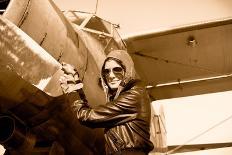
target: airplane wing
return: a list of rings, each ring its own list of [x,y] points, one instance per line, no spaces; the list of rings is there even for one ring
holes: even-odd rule
[[[231,80],[231,74],[232,70],[231,66],[231,49],[232,19],[227,18],[211,21],[209,21],[176,27],[169,29],[161,30],[157,32],[150,32],[134,35],[124,39],[127,45],[129,51],[136,65],[136,68],[140,76],[146,81],[148,86],[150,86],[151,95],[156,99],[163,99],[187,96],[209,93],[230,90],[232,89]]]

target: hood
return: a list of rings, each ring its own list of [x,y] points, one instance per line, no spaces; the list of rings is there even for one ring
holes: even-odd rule
[[[102,84],[107,97],[107,99],[110,94],[109,93],[109,89],[104,78],[102,73],[102,69],[104,68],[105,63],[109,58],[113,58],[118,60],[122,63],[121,64],[125,70],[125,75],[123,80],[119,87],[115,96],[116,99],[120,93],[126,85],[127,83],[136,78],[136,74],[134,66],[134,63],[132,59],[128,53],[127,51],[123,50],[115,50],[113,51],[112,51],[108,54],[106,59],[105,60],[101,69],[101,72]],[[109,100],[108,98],[107,100]]]

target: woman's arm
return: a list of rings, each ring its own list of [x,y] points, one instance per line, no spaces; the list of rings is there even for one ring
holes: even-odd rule
[[[95,108],[91,108],[87,103],[81,100],[76,100],[73,104],[72,108],[75,112],[77,116],[81,123],[87,126],[95,128],[98,127],[110,127],[114,126],[119,125],[132,120],[136,117],[138,108],[138,105],[140,97],[140,92],[137,90],[129,90],[125,92],[124,92],[115,100],[111,102],[106,103],[105,105],[101,105]]]

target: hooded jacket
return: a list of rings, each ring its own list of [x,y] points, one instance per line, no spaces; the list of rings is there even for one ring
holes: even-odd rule
[[[87,126],[94,128],[105,128],[104,136],[105,136],[105,146],[107,154],[113,154],[113,153],[128,149],[137,149],[147,153],[153,149],[153,145],[150,139],[150,100],[144,85],[136,77],[133,61],[127,52],[123,50],[116,50],[109,53],[106,60],[112,58],[119,60],[123,64],[121,64],[125,70],[125,74],[124,78],[117,91],[113,98],[109,98],[112,94],[109,93],[109,89],[102,74],[102,83],[104,90],[106,94],[106,104],[93,108],[88,105],[87,101],[76,100],[73,105],[73,109],[77,115],[77,117],[81,123]],[[105,63],[104,63],[102,68],[104,68]]]

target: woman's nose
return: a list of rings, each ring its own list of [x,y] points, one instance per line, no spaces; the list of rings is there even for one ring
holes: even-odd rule
[[[109,77],[113,78],[114,76],[115,78],[115,75],[113,71],[111,70],[109,73]]]

